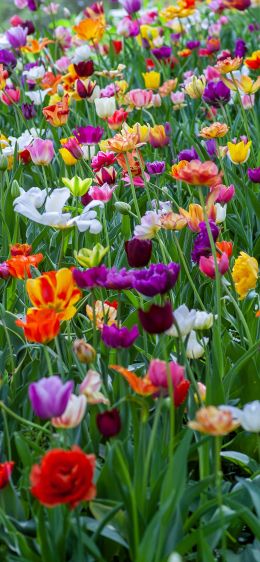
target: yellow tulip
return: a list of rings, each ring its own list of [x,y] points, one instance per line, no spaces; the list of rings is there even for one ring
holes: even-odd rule
[[[228,156],[232,162],[233,163],[237,165],[245,163],[249,157],[250,153],[250,149],[252,142],[253,141],[247,141],[249,142],[245,143],[242,141],[236,144],[231,142],[227,142],[228,152]]]

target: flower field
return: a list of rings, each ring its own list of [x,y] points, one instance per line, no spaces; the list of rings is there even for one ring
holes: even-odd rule
[[[37,0],[15,0],[12,9],[13,16],[2,25],[0,37],[0,226],[0,561],[10,562],[260,562],[260,311],[258,262],[260,254],[260,6],[258,0],[178,0],[173,4],[129,0],[80,6]]]

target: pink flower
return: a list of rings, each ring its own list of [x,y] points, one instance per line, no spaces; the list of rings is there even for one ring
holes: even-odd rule
[[[145,187],[145,183],[143,178],[140,176],[136,176],[132,178],[134,186],[137,187],[143,188]],[[131,182],[128,174],[127,174],[121,179],[128,185],[130,185]],[[148,181],[150,180],[150,176],[145,172],[144,173],[147,182]]]
[[[70,58],[66,56],[62,56],[62,57],[56,60],[55,65],[55,66],[59,72],[66,72],[68,68],[71,63],[71,62]]]
[[[167,363],[158,359],[153,359],[150,363],[147,375],[151,383],[159,389],[164,392],[169,393],[169,377],[172,382],[174,401],[176,407],[180,406],[184,401],[186,399],[190,384],[188,380],[185,377],[185,371],[184,367],[173,361]]]
[[[137,109],[140,108],[149,106],[152,102],[153,97],[153,93],[152,90],[134,89],[129,92],[128,96],[130,103],[134,105]]]
[[[31,145],[28,146],[27,149],[29,152],[32,160],[34,164],[39,165],[48,165],[52,160],[54,156],[54,151],[53,142],[50,140],[44,140],[36,137]]]
[[[92,186],[89,190],[89,194],[93,200],[97,200],[106,202],[110,200],[111,200],[114,191],[116,187],[116,186],[111,187],[109,184],[105,183],[101,186]]]
[[[227,203],[234,197],[235,193],[235,188],[233,184],[229,185],[231,186],[226,186],[222,184],[221,184],[214,189],[217,191],[218,191],[218,196],[216,200],[214,200],[218,203],[225,204]]]
[[[61,416],[52,418],[51,421],[52,425],[57,428],[74,428],[78,426],[81,422],[85,414],[87,403],[87,401],[84,395],[78,396],[71,394],[69,401],[65,410]]]
[[[204,70],[204,74],[205,76],[207,81],[214,81],[219,80],[221,76],[219,71],[214,67],[210,66],[209,66]]]
[[[85,396],[89,404],[99,404],[97,403],[109,404],[109,401],[100,391],[102,384],[102,380],[100,374],[91,369],[87,372],[86,376],[80,386],[80,393]]]
[[[199,268],[202,273],[208,277],[212,278],[210,279],[215,279],[215,273],[216,275],[214,257],[212,256],[208,257],[202,256],[200,259],[199,264]],[[228,257],[226,253],[223,253],[220,258],[217,258],[218,270],[221,275],[224,275],[227,271],[229,267],[229,261]]]
[[[255,95],[251,95],[246,94],[242,96],[242,103],[245,110],[250,109],[254,107]]]
[[[2,94],[1,98],[3,102],[4,103],[8,106],[18,103],[20,99],[20,91],[19,89],[11,88],[6,88],[4,92]]]

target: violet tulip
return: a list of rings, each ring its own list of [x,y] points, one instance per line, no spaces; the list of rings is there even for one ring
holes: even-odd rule
[[[248,176],[250,180],[254,183],[260,183],[260,167],[256,168],[249,168],[248,171]]]
[[[178,160],[185,160],[189,162],[193,160],[199,160],[199,156],[194,147],[189,148],[191,149],[183,149],[178,155]]]
[[[80,288],[85,289],[91,289],[97,287],[103,286],[104,281],[106,280],[107,274],[107,269],[104,264],[97,267],[92,267],[85,271],[81,271],[80,269],[73,269],[73,276],[76,283]]]
[[[212,81],[208,83],[204,91],[203,96],[204,101],[209,105],[217,108],[228,103],[231,97],[231,93],[229,88],[220,80],[217,82]]]
[[[165,162],[163,161],[155,161],[153,162],[147,162],[146,165],[147,170],[150,175],[159,175],[165,172]]]
[[[159,264],[151,264],[149,268],[140,270],[134,273],[133,287],[139,292],[145,296],[152,297],[158,294],[164,294],[173,288],[178,278],[179,273],[180,269],[180,265],[173,262],[167,265],[158,263]]]
[[[110,326],[104,324],[102,331],[102,339],[105,344],[109,347],[116,348],[126,348],[130,347],[139,336],[139,331],[137,325],[134,325],[130,330],[125,327],[119,328],[114,324]]]
[[[64,412],[68,404],[74,385],[73,381],[63,382],[59,376],[56,375],[46,378],[45,377],[36,382],[29,385],[29,397],[34,411],[36,415],[43,419],[61,416]]]
[[[90,125],[89,125],[85,127],[77,127],[73,132],[77,139],[80,144],[98,144],[100,141],[102,137],[104,130],[102,127],[98,126],[99,127],[94,127]]]
[[[20,26],[13,27],[9,29],[6,33],[6,36],[10,44],[14,49],[18,49],[21,47],[25,46],[27,41],[27,28],[24,28],[19,25]]]
[[[168,301],[162,306],[152,304],[152,306],[146,311],[139,309],[138,313],[139,319],[141,323],[144,330],[151,334],[159,334],[164,332],[172,326],[173,322],[173,316],[172,307],[170,301]]]

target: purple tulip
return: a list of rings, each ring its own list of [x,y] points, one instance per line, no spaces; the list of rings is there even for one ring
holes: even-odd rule
[[[145,267],[149,262],[151,258],[152,250],[152,240],[141,240],[135,237],[130,240],[125,242],[125,249],[127,256],[128,263],[130,267]]]
[[[196,40],[191,40],[186,43],[186,47],[189,49],[193,50],[199,47],[200,45],[200,41]]]
[[[147,162],[146,165],[147,172],[151,175],[158,175],[164,173],[165,169],[165,162],[163,161],[155,161],[151,162]]]
[[[2,262],[0,265],[0,279],[7,279],[10,275],[10,273],[8,265],[6,262]]]
[[[217,108],[228,103],[231,97],[231,93],[229,88],[220,80],[217,82],[210,81],[207,85],[204,91],[203,98],[205,102],[212,106]]]
[[[235,57],[239,57],[243,58],[247,51],[247,49],[245,41],[242,39],[240,38],[236,40],[235,47],[235,53],[234,51]]]
[[[139,11],[141,7],[141,1],[139,0],[120,0],[120,3],[122,6],[127,12],[130,15]]]
[[[260,183],[260,167],[256,168],[252,168],[254,169],[249,168],[248,171],[248,176],[250,180],[254,183]]]
[[[24,29],[24,28],[19,25],[11,28],[6,32],[6,36],[11,46],[15,49],[25,46],[27,41],[27,28]]]
[[[162,306],[152,304],[152,306],[146,311],[139,309],[138,313],[139,319],[141,323],[144,330],[151,334],[159,334],[164,332],[172,326],[173,322],[173,315],[171,303],[168,301]]]
[[[206,141],[205,142],[205,146],[208,154],[210,158],[214,158],[217,154],[217,144],[215,139],[210,139]]]
[[[125,268],[118,270],[114,267],[107,270],[107,275],[106,279],[103,284],[106,289],[121,290],[127,289],[131,289],[133,285],[133,272],[128,270]]]
[[[69,381],[64,384],[59,376],[56,375],[46,378],[45,377],[36,382],[29,385],[29,397],[34,411],[36,415],[43,419],[62,416],[66,408],[73,390],[74,385],[73,381]]]
[[[36,116],[36,109],[33,103],[22,103],[21,110],[22,108],[22,112],[26,120],[29,120]]]
[[[76,283],[80,288],[85,289],[91,289],[95,287],[102,286],[106,279],[107,275],[107,268],[103,263],[101,266],[89,268],[88,270],[84,271],[77,269],[73,269],[73,276]]]
[[[180,265],[173,262],[167,265],[163,264],[153,264],[147,269],[140,270],[135,272],[134,275],[133,287],[139,292],[144,295],[150,297],[160,294],[164,294],[173,288],[178,278],[179,273],[180,269]]]
[[[27,28],[27,36],[30,35],[32,35],[35,31],[35,27],[32,21],[30,20],[26,20],[22,22],[20,24],[23,29]]]
[[[200,158],[199,157],[194,147],[193,146],[189,149],[185,149],[181,151],[180,152],[178,155],[178,160],[185,160],[189,162],[192,160],[196,160]]]
[[[161,46],[161,47],[153,49],[151,50],[152,54],[159,60],[161,60],[165,58],[169,58],[170,57],[172,52],[172,48],[169,46]]]
[[[1,49],[0,52],[0,64],[1,64],[6,68],[15,68],[17,62],[16,58],[13,53],[5,49]]]
[[[207,257],[212,253],[211,246],[207,229],[207,226],[205,222],[201,222],[199,225],[200,231],[195,239],[193,249],[191,255],[193,262],[199,263],[200,257],[204,256]],[[213,220],[209,220],[209,224],[214,242],[217,240],[219,233],[219,229]]]
[[[104,324],[102,331],[102,339],[106,346],[114,348],[127,348],[131,346],[138,337],[139,333],[138,326],[134,325],[130,330],[126,327],[118,328],[115,324],[110,326]]]
[[[94,127],[90,125],[86,126],[88,127],[77,127],[73,132],[77,139],[80,144],[95,144],[99,143],[102,137],[104,130],[102,127],[98,126],[99,127]]]

